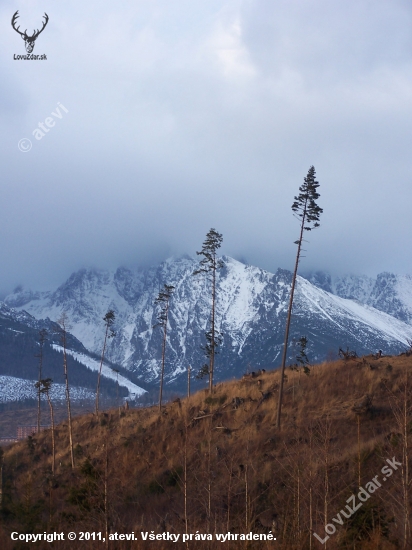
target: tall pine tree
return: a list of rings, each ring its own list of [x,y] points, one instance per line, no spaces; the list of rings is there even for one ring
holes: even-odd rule
[[[214,362],[215,356],[217,352],[217,347],[221,344],[222,340],[221,334],[217,330],[215,324],[216,288],[216,272],[224,266],[224,262],[217,257],[217,251],[221,246],[224,237],[213,228],[207,233],[202,250],[196,254],[204,257],[200,262],[200,267],[192,273],[195,275],[205,273],[211,275],[212,298],[211,317],[210,329],[206,333],[206,345],[202,348],[209,360],[209,365],[204,365],[199,373],[201,378],[208,373],[209,376],[209,393],[211,393],[213,388]]]
[[[295,242],[298,246],[294,271],[293,275],[286,326],[281,368],[281,375],[276,425],[279,430],[280,427],[281,410],[282,404],[284,376],[290,325],[296,279],[302,246],[304,231],[309,231],[320,226],[319,221],[323,209],[318,206],[316,202],[320,196],[317,191],[319,184],[315,178],[316,175],[314,166],[311,166],[303,183],[299,188],[299,195],[294,197],[294,201],[291,208],[295,216],[300,222],[300,234],[299,239]]]

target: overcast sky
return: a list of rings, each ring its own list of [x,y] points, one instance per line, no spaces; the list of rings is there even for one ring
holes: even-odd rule
[[[171,0],[78,1],[3,0],[0,7],[1,213],[0,236],[0,293],[5,294],[19,283],[37,290],[56,286],[80,267],[111,268],[155,263],[173,254],[196,254],[211,226],[224,234],[222,252],[272,271],[279,267],[293,269],[298,226],[290,207],[310,166],[314,164],[320,185],[321,227],[311,233],[301,270],[324,269],[337,273],[353,272],[373,275],[382,271],[412,273],[411,237],[412,169],[412,3],[408,0]],[[49,16],[48,25],[36,41],[33,54],[47,54],[45,61],[14,60],[12,56],[26,54],[23,40],[11,27],[11,17],[18,9],[20,30],[40,29],[44,12]],[[54,123],[39,141],[33,133],[49,116]],[[22,138],[31,139],[32,149],[23,153],[17,146]]]

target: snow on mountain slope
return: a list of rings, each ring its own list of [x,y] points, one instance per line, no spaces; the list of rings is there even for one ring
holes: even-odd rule
[[[412,325],[412,277],[409,275],[396,275],[389,273],[383,273],[378,275],[374,286],[367,302],[367,304],[384,311],[397,318]]]
[[[64,380],[62,367],[63,362],[60,356],[61,348],[61,328],[58,324],[47,319],[36,319],[24,310],[18,311],[0,301],[0,374],[29,380],[38,376],[38,370],[39,330],[46,330],[46,336],[43,349],[43,365],[45,376],[53,379],[56,384]],[[74,360],[69,360],[69,368],[71,376],[72,387],[82,386],[95,388],[96,380],[96,375],[88,371],[92,370],[97,371],[100,366],[100,359],[92,356],[79,340],[67,332],[65,337],[67,354]],[[117,365],[105,363],[102,367],[102,382],[101,386],[103,393],[115,389],[118,374],[119,385],[126,388],[133,397],[139,396],[146,391],[130,381],[124,371]],[[111,367],[120,369],[120,373],[115,373]]]
[[[24,291],[16,293],[5,300],[8,305],[16,309],[23,309],[38,319],[47,317],[57,322],[64,310],[69,316],[70,320],[69,329],[83,344],[89,350],[96,352],[101,349],[104,333],[104,325],[102,320],[107,310],[115,306],[120,315],[127,315],[130,309],[127,303],[117,291],[113,273],[97,270],[87,270],[83,269],[71,275],[67,281],[54,292],[34,293]],[[97,325],[96,320],[101,320],[101,334]]]
[[[365,305],[368,301],[369,297],[375,284],[374,279],[366,276],[345,275],[332,280],[332,285],[331,292],[341,297],[359,301]]]
[[[103,364],[101,374],[104,378],[109,378],[116,382],[118,381],[119,386],[127,388],[131,397],[133,398],[141,395],[147,391],[134,384],[128,379],[112,370],[109,366]],[[66,350],[66,353],[70,355],[89,369],[95,371],[99,371],[101,362],[84,354],[70,350]],[[61,353],[63,352],[63,347],[53,344],[53,348]],[[97,394],[93,394],[95,398]]]
[[[300,291],[312,305],[318,309],[320,313],[326,316],[341,329],[349,331],[348,322],[353,323],[356,329],[357,334],[353,334],[354,338],[359,336],[360,324],[363,324],[365,330],[375,337],[377,333],[380,333],[381,337],[386,339],[400,342],[407,345],[407,340],[410,336],[412,331],[410,326],[387,314],[372,307],[363,305],[355,301],[342,298],[315,288],[305,279],[299,277]]]
[[[298,276],[291,324],[287,362],[295,362],[297,351],[293,344],[304,334],[308,339],[308,355],[311,362],[323,361],[326,356],[336,356],[339,347],[348,347],[360,354],[375,352],[381,348],[385,354],[398,353],[407,346],[407,339],[412,330],[410,326],[369,306],[363,306],[356,302],[338,297],[315,287],[305,279]],[[255,368],[275,364],[279,364],[283,343],[283,339],[291,276],[290,272],[278,270],[267,289],[262,292],[262,303],[254,321],[252,329],[242,348],[242,356],[244,365],[252,364]],[[256,362],[256,350],[260,351]]]
[[[150,269],[133,271],[122,267],[113,272],[98,270],[82,270],[74,274],[54,292],[32,293],[20,289],[5,299],[9,305],[28,312],[36,317],[57,319],[63,310],[68,314],[72,326],[71,331],[90,351],[100,354],[104,336],[104,314],[112,308],[116,315],[116,336],[108,343],[107,358],[134,372],[141,381],[150,382],[158,379],[160,366],[162,333],[159,328],[153,328],[157,321],[156,297],[165,283],[176,287],[170,302],[165,378],[168,383],[185,378],[188,365],[192,366],[194,374],[206,360],[200,347],[205,344],[204,334],[210,323],[210,283],[204,274],[192,275],[199,263],[194,259],[186,256],[179,258],[171,258]],[[394,290],[396,299],[402,297],[402,307],[412,313],[412,287],[410,278],[386,279],[386,286],[365,278],[349,278],[333,281],[330,276],[318,274],[315,285],[298,276],[292,322],[291,342],[304,334],[308,335],[312,360],[324,358],[328,351],[348,346],[362,354],[382,349],[387,353],[397,353],[403,348],[411,334],[411,328],[400,316],[399,306],[394,317],[383,311],[383,304],[395,306],[394,298],[390,299],[389,287]],[[291,272],[280,269],[274,274],[223,256],[225,266],[217,275],[216,327],[223,334],[223,344],[216,359],[218,377],[239,376],[249,365],[271,367],[278,365],[283,339],[286,314],[290,289]],[[318,288],[322,285],[327,289],[350,296],[358,301],[350,300]],[[385,286],[387,300],[382,303]],[[362,306],[361,301],[372,302]],[[293,358],[292,346],[289,354]]]
[[[351,274],[338,277],[332,277],[327,273],[321,271],[307,274],[306,278],[316,286],[343,298],[356,300],[363,304],[371,306],[407,323],[412,324],[412,277],[409,275],[397,275],[385,272],[378,275],[376,279],[361,275],[355,275]]]

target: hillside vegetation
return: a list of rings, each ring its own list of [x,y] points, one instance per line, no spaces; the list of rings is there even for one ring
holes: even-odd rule
[[[100,548],[141,549],[191,548],[368,549],[411,548],[409,525],[410,505],[410,450],[412,399],[412,354],[395,357],[366,358],[325,363],[310,367],[310,374],[287,369],[281,431],[275,429],[279,372],[266,372],[216,386],[212,395],[203,391],[164,406],[160,415],[157,407],[119,411],[115,409],[100,414],[79,416],[73,421],[76,467],[71,469],[67,422],[56,427],[56,473],[51,475],[52,451],[50,429],[4,450],[3,496],[0,532],[0,547],[5,550],[27,548],[30,544],[10,541],[10,533],[101,532],[103,537],[117,533],[135,533],[136,541],[68,541],[29,543],[35,548],[81,549]],[[273,534],[277,541],[217,541],[215,535],[229,532],[239,534]],[[141,533],[180,533],[179,542],[142,540]],[[212,534],[213,541],[182,543],[183,533]],[[350,506],[352,493],[358,507],[354,513],[338,514]],[[372,491],[370,483],[373,478],[381,484]],[[391,475],[381,469],[389,464],[391,460]],[[326,544],[320,543],[329,533]]]

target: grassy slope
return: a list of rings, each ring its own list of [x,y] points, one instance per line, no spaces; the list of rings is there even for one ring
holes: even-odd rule
[[[44,432],[35,437],[31,449],[25,440],[5,450],[3,514],[0,529],[0,548],[20,548],[10,544],[9,532],[76,531],[105,531],[106,515],[112,532],[124,533],[146,531],[184,533],[186,528],[184,503],[185,485],[187,490],[187,519],[189,532],[212,533],[243,532],[266,533],[272,528],[278,541],[253,543],[256,548],[305,549],[312,537],[312,548],[325,548],[310,535],[311,516],[313,530],[324,537],[325,513],[329,522],[345,505],[352,492],[358,490],[359,466],[362,487],[378,474],[382,484],[381,470],[387,457],[402,461],[404,417],[397,420],[394,413],[402,411],[406,396],[407,407],[406,428],[408,435],[411,427],[412,377],[405,394],[405,380],[412,367],[412,356],[342,361],[313,366],[309,376],[288,370],[281,433],[275,430],[279,372],[270,372],[253,379],[219,384],[211,398],[203,391],[179,402],[168,404],[160,416],[156,408],[123,411],[121,417],[115,409],[97,417],[90,414],[74,419],[74,440],[76,447],[76,469],[72,471],[69,459],[67,421],[57,427],[57,473],[51,477],[51,432]],[[395,549],[402,546],[404,515],[401,468],[350,518],[345,520],[328,542],[327,548]],[[352,408],[367,395],[372,396],[372,407],[356,416]],[[145,548],[151,543],[139,541],[111,543],[111,548]],[[76,548],[104,548],[104,543],[76,541]],[[178,544],[155,542],[156,549],[184,547]],[[55,549],[73,548],[73,542],[55,543]],[[224,544],[225,549],[243,547],[244,543]],[[207,543],[191,543],[193,548],[206,547]],[[217,542],[207,547],[216,548],[223,543]]]

